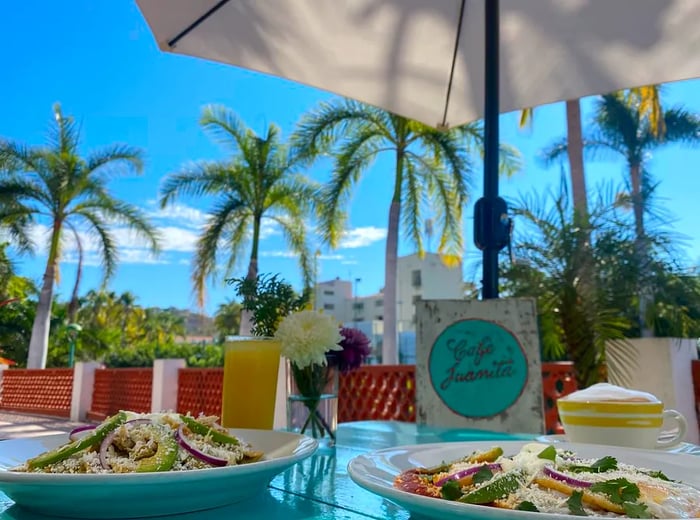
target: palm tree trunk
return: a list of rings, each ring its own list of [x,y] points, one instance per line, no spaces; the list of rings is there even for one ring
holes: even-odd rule
[[[38,302],[35,318],[33,324],[28,354],[27,364],[27,368],[45,368],[46,366],[52,302],[56,268],[56,261],[53,255],[50,255],[47,264],[43,278],[43,283]]]
[[[400,210],[400,203],[393,200],[390,206],[385,258],[385,284],[383,297],[384,301],[382,361],[383,364],[398,364],[397,333],[397,271],[398,249],[398,233]]]
[[[255,215],[253,223],[253,234],[251,246],[251,252],[248,269],[246,277],[247,280],[256,280],[258,275],[258,254],[260,233],[261,221],[261,216]],[[244,309],[241,312],[241,316],[239,328],[239,334],[246,336],[252,334],[252,312]]]
[[[571,184],[571,189],[574,206],[575,218],[582,220],[588,215],[587,195],[584,168],[583,155],[583,146],[580,99],[566,101],[567,139],[567,145]]]
[[[639,302],[638,317],[641,337],[653,337],[653,330],[647,326],[647,316],[648,310],[653,302],[653,295],[652,288],[648,286],[647,279],[647,271],[648,253],[645,234],[644,223],[644,203],[642,191],[642,174],[640,164],[632,164],[630,167],[630,173],[631,195],[633,208],[635,228],[635,254],[639,263],[638,298]]]
[[[398,253],[398,241],[401,206],[400,202],[403,172],[403,162],[404,152],[400,147],[397,152],[395,184],[394,193],[390,207],[387,234],[385,258],[385,284],[383,297],[384,301],[383,318],[383,329],[382,363],[387,365],[398,364],[397,331],[397,275]]]
[[[78,295],[79,293],[79,287],[82,277],[83,255],[83,249],[80,240],[76,240],[78,252],[78,261],[76,273],[76,278],[71,297],[67,311],[67,317],[68,323],[74,323],[79,305]]]

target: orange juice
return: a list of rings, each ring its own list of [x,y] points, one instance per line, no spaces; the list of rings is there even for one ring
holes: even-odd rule
[[[222,402],[222,426],[229,428],[272,429],[273,425],[281,344],[273,338],[259,337],[234,337],[226,341],[225,345]]]

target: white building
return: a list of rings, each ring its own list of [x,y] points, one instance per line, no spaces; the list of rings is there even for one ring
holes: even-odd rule
[[[461,261],[455,267],[448,267],[437,253],[426,253],[423,258],[416,254],[398,258],[397,289],[397,332],[415,331],[416,325],[415,303],[422,299],[464,299],[464,286]]]
[[[464,288],[461,263],[453,267],[446,266],[439,255],[434,253],[426,253],[422,259],[416,254],[398,258],[397,281],[397,328],[402,350],[407,352],[403,357],[410,356],[410,350],[415,351],[415,303],[421,299],[464,299]],[[355,280],[355,288],[353,292],[353,281],[337,279],[318,283],[315,287],[314,308],[332,315],[340,322],[360,329],[372,339],[373,348],[375,353],[381,352],[381,339],[383,332],[384,306],[384,296],[382,291],[368,296],[359,296],[356,289],[359,279]]]

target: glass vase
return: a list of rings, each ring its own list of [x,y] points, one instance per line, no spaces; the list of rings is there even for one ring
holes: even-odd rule
[[[337,367],[331,363],[325,365],[313,364],[301,369],[287,359],[287,430],[302,434],[318,439],[320,447],[334,447],[337,425],[338,395],[338,374]]]

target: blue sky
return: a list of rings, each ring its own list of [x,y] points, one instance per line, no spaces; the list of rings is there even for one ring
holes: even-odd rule
[[[84,150],[120,141],[143,148],[148,156],[143,176],[117,180],[112,184],[113,194],[145,209],[164,236],[163,253],[156,260],[122,234],[120,268],[108,287],[117,292],[132,291],[141,305],[195,308],[190,279],[190,262],[195,239],[208,207],[207,200],[184,200],[163,212],[155,203],[161,178],[191,160],[222,158],[224,153],[202,132],[197,123],[202,107],[208,103],[223,104],[235,110],[247,124],[260,133],[271,123],[278,123],[286,137],[302,114],[333,95],[283,80],[206,61],[160,53],[134,1],[124,0],[118,2],[27,0],[4,10],[0,29],[0,46],[3,50],[3,77],[0,83],[0,135],[31,144],[41,144],[50,121],[52,103],[61,102],[64,113],[73,115],[82,123]],[[359,294],[371,294],[382,288],[384,244],[390,189],[383,172],[387,167],[387,160],[377,162],[361,181],[353,197],[350,212],[350,229],[341,249],[323,252],[318,264],[319,278],[361,278]],[[685,252],[692,263],[700,257],[700,232],[697,225],[700,151],[670,147],[656,153],[651,162],[652,173],[662,181],[657,193],[674,219],[668,225],[687,238]],[[503,114],[501,121],[502,140],[515,146],[523,153],[525,169],[513,178],[501,182],[502,195],[509,197],[534,190],[542,192],[559,184],[559,167],[545,169],[535,160],[541,148],[564,134],[564,104],[556,104],[538,109],[532,131],[517,130],[517,114]],[[295,259],[288,257],[277,230],[270,228],[261,244],[260,272],[279,272],[298,287],[299,277]],[[681,103],[700,113],[699,80],[667,85],[664,100],[667,105]],[[622,182],[625,166],[619,161],[587,163],[589,189],[604,181]],[[46,260],[41,250],[33,257],[16,258],[19,272],[39,281]],[[470,263],[479,253],[472,244],[472,205],[465,211],[466,251],[465,278],[473,278],[474,270]],[[208,290],[206,309],[212,313],[220,302],[233,298],[233,290],[220,281]],[[63,297],[70,292],[75,270],[74,255],[67,251],[58,292]],[[97,287],[102,276],[90,254],[81,292]],[[326,179],[327,171],[320,165],[308,173],[317,180]],[[481,164],[476,164],[475,201],[481,189]],[[411,245],[402,241],[399,254],[413,253]],[[241,259],[237,275],[243,276],[248,257]],[[590,100],[584,101],[584,119],[589,117]]]

